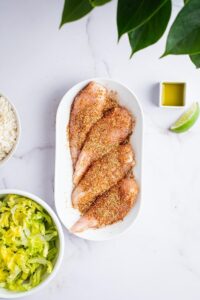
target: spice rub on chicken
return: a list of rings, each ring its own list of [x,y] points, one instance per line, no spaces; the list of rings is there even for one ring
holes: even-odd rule
[[[103,116],[104,112],[108,110],[117,105],[115,101],[109,97],[108,93],[105,87],[95,82],[91,82],[84,88],[83,88],[75,98],[72,106],[69,125],[69,138],[70,148],[73,166],[75,166],[78,157],[87,135],[90,130],[95,123]]]
[[[112,150],[124,141],[131,134],[133,127],[134,121],[131,115],[127,109],[122,107],[116,107],[111,110],[104,116],[93,126],[88,135],[80,154],[76,164],[74,173],[73,180],[74,185],[77,185],[81,178],[87,170],[91,164],[101,158]]]
[[[116,185],[109,190],[101,196],[99,196],[93,205],[89,209],[84,216],[83,216],[72,226],[71,231],[75,233],[84,231],[91,228],[98,228],[115,223],[124,219],[124,218],[129,212],[135,203],[136,201],[139,190],[138,186],[134,178],[128,176],[123,179]]]
[[[95,201],[96,197],[102,194],[108,190],[114,185],[122,179],[134,165],[135,163],[133,151],[130,144],[126,144],[124,145],[120,145],[97,161],[90,167],[78,185],[74,190],[72,194],[72,203],[74,207],[79,209],[82,214],[86,212],[94,201]]]
[[[134,176],[130,175],[135,164],[135,155],[129,140],[131,134],[135,125],[135,119],[129,111],[124,107],[120,106],[118,102],[111,96],[112,92],[95,82],[90,82],[75,98],[71,111],[69,126],[69,141],[72,160],[74,170],[73,179],[74,188],[72,194],[72,206],[79,210],[81,217],[71,228],[71,232],[80,232],[92,228],[100,228],[115,223],[124,219],[136,202],[139,189]]]

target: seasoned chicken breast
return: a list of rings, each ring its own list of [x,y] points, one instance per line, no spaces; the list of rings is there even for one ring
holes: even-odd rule
[[[91,228],[98,228],[115,223],[124,219],[124,218],[129,212],[135,203],[137,198],[138,192],[139,191],[137,183],[133,177],[127,177],[122,179],[119,183],[101,196],[97,198],[95,202],[86,213],[83,217],[81,217],[72,227],[70,231],[74,233],[77,232],[81,232]]]
[[[88,133],[93,125],[102,117],[104,112],[109,109],[117,105],[108,95],[106,88],[99,84],[95,82],[90,82],[85,88],[81,90],[79,94],[75,98],[72,107],[70,118],[69,127],[69,136],[70,148],[73,165],[74,167],[81,149]]]
[[[130,144],[126,144],[124,145],[120,145],[97,161],[89,168],[82,179],[74,190],[72,194],[72,203],[74,207],[78,209],[82,214],[86,212],[94,201],[95,201],[96,197],[102,194],[108,190],[125,176],[135,163],[133,152]]]
[[[131,115],[127,109],[120,107],[116,107],[111,110],[94,125],[88,135],[84,145],[77,161],[75,168],[73,179],[74,184],[77,185],[83,175],[91,164],[95,161],[102,157],[113,149],[125,140],[132,131],[133,125],[133,120]]]

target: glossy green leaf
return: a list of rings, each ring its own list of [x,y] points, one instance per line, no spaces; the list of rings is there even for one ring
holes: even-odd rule
[[[91,4],[90,4],[88,0],[65,0],[62,17],[60,28],[63,24],[77,20],[81,18],[90,12],[93,8]]]
[[[196,68],[200,68],[200,54],[195,54],[197,55],[190,55],[190,57],[191,61],[195,64]]]
[[[142,25],[150,19],[161,7],[168,0],[118,0],[117,17],[117,22],[119,39],[124,33],[127,33],[137,28]]]
[[[153,44],[157,42],[161,37],[165,31],[166,28],[170,18],[171,12],[171,0],[168,0],[157,12],[152,18],[143,25],[129,33],[129,40],[132,50],[132,55],[136,52]]]
[[[198,54],[200,51],[200,0],[190,0],[182,9],[176,18],[172,26],[168,35],[165,53],[163,56],[170,54]]]
[[[90,4],[94,7],[103,5],[113,0],[89,0]]]

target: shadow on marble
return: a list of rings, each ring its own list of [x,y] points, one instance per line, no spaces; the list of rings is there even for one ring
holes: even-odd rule
[[[153,105],[158,107],[159,105],[159,90],[160,86],[159,83],[154,83],[156,84],[153,84],[149,91],[149,96],[150,100]]]

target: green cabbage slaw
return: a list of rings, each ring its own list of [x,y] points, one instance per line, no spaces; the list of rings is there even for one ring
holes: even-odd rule
[[[57,251],[58,233],[55,225],[51,217],[39,204],[28,198],[19,195],[9,194],[1,198],[0,199],[0,287],[2,287],[14,291],[26,291],[40,284],[46,274],[51,274],[57,255]]]

